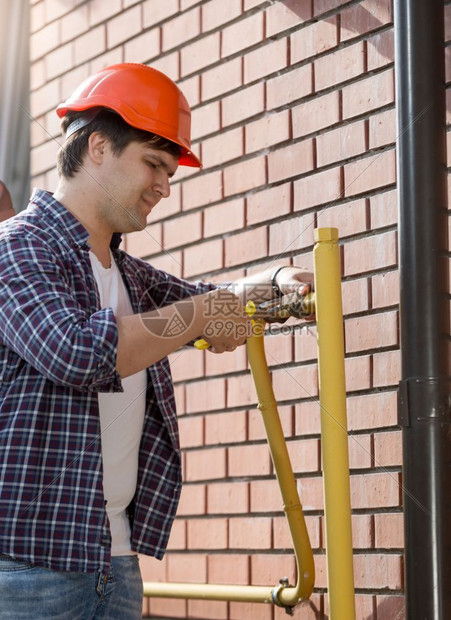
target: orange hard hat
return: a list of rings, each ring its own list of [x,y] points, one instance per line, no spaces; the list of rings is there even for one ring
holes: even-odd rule
[[[103,107],[116,111],[130,126],[153,133],[179,145],[182,149],[178,164],[200,168],[202,162],[191,152],[190,135],[191,111],[188,103],[182,92],[172,80],[158,70],[142,64],[132,63],[121,63],[102,69],[82,82],[69,98],[57,107],[57,114],[61,118],[71,111],[84,111],[96,107]]]

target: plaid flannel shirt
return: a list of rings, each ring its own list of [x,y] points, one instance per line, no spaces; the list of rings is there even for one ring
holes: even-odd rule
[[[118,336],[116,320],[111,308],[102,309],[89,258],[88,233],[78,220],[47,192],[35,190],[27,210],[1,225],[0,232],[0,552],[48,568],[66,571],[95,572],[109,568],[111,539],[103,497],[101,444],[97,393],[101,391],[121,391],[121,380],[115,369]],[[159,558],[163,557],[180,494],[181,466],[174,396],[168,359],[163,359],[149,368],[145,420],[139,456],[139,469],[136,493],[129,511],[132,527],[132,550]],[[212,289],[214,285],[187,282],[155,269],[115,247],[113,253],[127,287],[134,312],[142,312]]]

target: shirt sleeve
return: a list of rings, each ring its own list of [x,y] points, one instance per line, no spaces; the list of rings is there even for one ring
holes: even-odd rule
[[[115,369],[116,363],[118,332],[114,312],[109,308],[89,314],[78,302],[61,263],[57,260],[49,247],[27,235],[4,238],[0,244],[0,343],[12,350],[40,373],[56,384],[91,391],[122,391],[120,377]]]

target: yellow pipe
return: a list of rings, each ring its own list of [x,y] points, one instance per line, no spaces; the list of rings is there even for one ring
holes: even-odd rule
[[[331,620],[350,620],[355,617],[354,582],[352,546],[351,513],[345,377],[344,366],[344,344],[338,232],[336,228],[315,229],[314,268],[315,273],[316,313],[318,332],[318,356],[324,493],[329,607]]]
[[[264,350],[263,338],[265,322],[257,319],[254,323],[254,335],[246,341],[250,366],[267,435],[268,443],[281,492],[285,511],[292,538],[297,567],[297,583],[295,587],[289,586],[282,578],[276,587],[202,584],[148,582],[144,583],[144,595],[151,597],[220,600],[230,601],[272,603],[282,607],[291,608],[301,601],[309,598],[314,587],[314,564],[312,551],[301,505],[278,412]]]

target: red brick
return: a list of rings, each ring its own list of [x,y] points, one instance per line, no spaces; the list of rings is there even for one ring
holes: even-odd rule
[[[293,544],[288,524],[287,518],[285,517],[277,517],[273,518],[274,544],[274,548],[292,548]],[[311,546],[315,549],[320,546],[320,518],[316,516],[304,516],[305,521],[309,536]]]
[[[250,195],[247,199],[247,225],[251,225],[290,213],[291,209],[291,183],[286,183]]]
[[[214,133],[220,129],[220,106],[219,102],[213,102],[203,106],[195,108],[192,112],[192,130],[191,137],[193,141],[207,135]],[[222,148],[227,145],[222,141],[219,146]],[[204,151],[202,151],[202,156],[205,157]]]
[[[232,95],[225,97],[221,100],[222,122],[224,127],[244,120],[260,113],[264,111],[264,83],[258,83],[245,89],[244,87]]]
[[[186,385],[186,394],[187,412],[190,413],[206,411],[210,411],[218,409],[224,409],[225,405],[225,381],[221,378],[217,379],[212,379],[205,381],[192,382]]]
[[[181,89],[188,101],[191,107],[200,105],[200,76],[195,75],[189,78],[186,78],[178,83],[179,88]],[[194,124],[192,119],[192,131],[193,129],[193,124]]]
[[[109,19],[114,15],[120,12],[122,7],[121,4],[121,0],[112,0],[107,4],[101,0],[92,0],[89,4],[89,23],[90,27],[94,26]],[[78,8],[76,12],[80,11]]]
[[[283,508],[283,501],[279,484],[276,479],[266,480],[253,480],[250,484],[250,512],[254,513],[258,512],[262,513],[267,512],[281,512]]]
[[[213,618],[216,620],[226,620],[228,617],[228,604],[226,601],[200,600],[188,600],[187,605],[188,611],[186,617],[191,618],[210,620]]]
[[[284,141],[288,140],[290,136],[290,122],[288,109],[281,112],[267,115],[257,121],[247,124],[245,130],[245,149],[246,153],[251,153],[255,151],[270,147]]]
[[[243,618],[258,618],[258,620],[273,620],[273,612],[272,605],[264,605],[260,603],[250,603],[230,602],[229,606],[230,610],[229,620],[243,620]],[[251,1],[255,3],[255,0],[246,0],[249,2]],[[261,0],[257,1],[261,3]]]
[[[106,33],[104,25],[100,25],[77,38],[74,42],[75,49],[74,53],[78,63],[82,63],[102,54],[106,49]]]
[[[397,270],[385,273],[374,276],[371,280],[372,288],[372,304],[374,308],[381,308],[398,304],[399,302],[399,274]]]
[[[314,0],[314,16],[317,16],[323,13],[327,12],[348,2],[348,0]]]
[[[372,464],[372,456],[371,439],[370,435],[359,435],[351,435],[348,440],[349,452],[349,465],[350,469],[359,469],[370,468]]]
[[[371,156],[344,166],[345,188],[345,195],[349,196],[366,192],[395,183],[396,179],[396,174],[395,151],[391,150],[375,155]]]
[[[371,376],[370,373],[370,356],[359,356],[345,359],[346,392],[350,392],[369,388]]]
[[[127,42],[124,45],[124,62],[143,62],[144,59],[150,59],[160,54],[161,44],[160,28],[154,28],[156,29],[149,30]],[[145,50],[145,54],[143,57],[143,50]]]
[[[368,549],[374,546],[374,541],[372,516],[364,514],[359,515],[352,515],[351,519],[352,523],[352,533],[353,549]]]
[[[344,48],[320,58],[314,62],[315,87],[316,92],[352,79],[364,73],[365,69],[365,47],[363,42],[359,42],[354,45]]]
[[[149,598],[149,607],[151,616],[157,617],[174,619],[179,618],[185,618],[186,616],[187,601],[181,600],[172,600],[164,598]]]
[[[176,351],[169,356],[172,376],[174,382],[184,381],[188,379],[201,378],[204,376],[204,362],[202,352],[192,347],[186,347]]]
[[[266,90],[267,110],[271,110],[280,106],[285,105],[299,99],[303,98],[312,93],[312,65],[305,65],[291,70],[279,76],[269,79],[266,83]]]
[[[396,140],[396,113],[394,109],[392,109],[370,117],[369,122],[369,147],[370,149],[394,144]]]
[[[206,480],[223,478],[226,474],[226,451],[223,447],[216,449],[211,449],[186,452],[186,472],[185,470],[186,481]]]
[[[271,519],[264,517],[238,517],[229,519],[229,543],[231,549],[249,549],[253,550],[262,549],[267,549],[271,548]]]
[[[393,70],[391,69],[356,82],[343,88],[343,118],[347,119],[357,115],[363,114],[384,106],[394,103],[394,81]]]
[[[248,368],[246,356],[246,350],[244,346],[238,348],[233,352],[223,355],[214,354],[210,352],[206,351],[205,373],[207,376],[214,375],[224,375],[228,373],[242,371]]]
[[[222,29],[221,46],[221,57],[224,58],[253,46],[262,41],[264,36],[263,27],[263,13],[256,13],[248,17],[237,22],[232,25]]]
[[[207,559],[208,567],[208,578],[210,583],[221,584],[228,584],[249,585],[249,556],[245,555],[228,553],[227,555],[219,555],[209,554]]]
[[[326,205],[326,208],[343,197],[343,193],[341,169],[336,167],[331,169],[304,177],[294,183],[294,202],[295,210],[303,210],[319,205]]]
[[[281,364],[288,363],[293,361],[293,333],[287,333],[279,332],[265,337],[265,348],[267,363],[269,367],[278,366]]]
[[[404,514],[400,512],[398,513],[383,513],[374,515],[375,525],[375,542],[376,548],[386,549],[395,548],[404,548]]]
[[[318,167],[324,166],[334,162],[342,161],[360,154],[367,150],[365,124],[362,120],[354,123],[348,124],[331,131],[322,134],[317,137],[317,163]]]
[[[200,240],[202,236],[202,218],[200,212],[195,212],[193,213],[185,214],[179,217],[165,221],[163,225],[163,245],[166,250],[179,246],[184,245],[188,242],[192,242]]]
[[[158,256],[153,257],[151,262],[154,267],[162,270],[172,274],[178,277],[182,277],[182,259],[181,252],[176,252],[172,251],[174,252],[161,254]]]
[[[370,228],[373,230],[377,228],[385,227],[397,223],[397,194],[396,190],[390,190],[390,191],[379,193],[370,198],[370,210],[371,224]]]
[[[391,0],[364,0],[357,5],[344,9],[341,14],[341,42],[371,31],[387,24],[392,23],[393,18],[392,13],[392,6]]]
[[[287,66],[287,40],[285,38],[272,41],[254,51],[247,54],[244,58],[244,82],[249,83],[281,70]]]
[[[218,32],[195,41],[189,45],[184,46],[181,51],[181,75],[185,76],[200,70],[218,61],[220,57],[220,37]]]
[[[386,595],[376,595],[376,601],[378,618],[382,618],[386,617],[395,620],[405,620],[406,616],[405,603],[405,599],[403,596],[393,595],[394,596]]]
[[[260,554],[251,556],[251,579],[253,584],[258,585],[271,585],[276,583],[281,576],[287,576],[290,584],[296,583],[295,560],[292,555],[270,555]]]
[[[253,410],[248,413],[249,427],[249,441],[263,439],[267,440],[267,435],[265,429],[264,424],[260,410]],[[285,437],[289,437],[293,435],[293,410],[291,406],[278,406],[278,412],[283,431]]]
[[[167,581],[167,557],[162,561],[160,561],[155,558],[150,556],[140,555],[139,557],[141,574],[142,574],[143,581]]]
[[[320,459],[319,440],[315,439],[303,439],[301,440],[291,441],[287,443],[287,446],[293,471],[297,474],[299,473],[314,472],[319,471],[320,467]]]
[[[54,168],[56,160],[56,156],[59,146],[57,142],[51,140],[33,149],[31,153],[31,160],[30,162],[31,168],[34,174],[42,173],[49,169]]]
[[[200,34],[200,9],[198,7],[190,11],[183,12],[166,23],[162,27],[162,47],[163,51],[167,51],[172,48],[179,46],[182,41],[185,43],[189,40],[194,38]]]
[[[227,519],[221,518],[216,518],[212,519],[198,519],[188,521],[187,528],[187,535],[188,549],[206,549],[210,550],[217,549],[223,549],[227,548]]]
[[[377,34],[369,39],[367,43],[368,47],[368,71],[372,71],[391,63],[394,61],[394,33],[392,29],[384,32]]]
[[[62,73],[70,70],[74,64],[74,47],[73,43],[68,43],[68,44],[60,46],[55,50],[46,55],[44,61],[45,61],[46,75],[46,81],[49,81]]]
[[[215,414],[206,416],[206,423],[205,440],[208,445],[218,445],[227,443],[244,442],[246,439],[246,416],[244,411],[233,412],[229,412]]]
[[[204,443],[204,421],[203,417],[183,416],[179,418],[180,445],[182,449],[190,447],[201,447]]]
[[[271,462],[269,448],[265,443],[261,445],[251,445],[237,446],[228,448],[228,476],[260,476],[269,475],[271,471]]]
[[[311,57],[313,57],[334,47],[338,44],[338,39],[337,16],[332,16],[328,18],[320,20],[298,31],[294,32],[291,36],[291,64],[299,62]]]
[[[266,182],[266,169],[264,156],[259,156],[225,168],[224,173],[224,192],[226,196],[230,196],[236,194],[263,186]]]
[[[125,11],[122,11],[118,16],[111,19],[106,23],[108,48],[112,48],[118,45],[127,39],[138,34],[142,31],[141,8],[140,6],[136,6]]]
[[[296,0],[286,0],[282,3],[277,3],[269,6],[266,10],[266,38],[271,37],[287,29],[298,26],[308,20],[312,17],[312,8],[310,2],[304,2],[300,3]]]
[[[203,141],[202,146],[202,159],[204,167],[213,167],[238,158],[243,155],[243,128],[239,127],[228,131],[224,131],[212,138]]]
[[[318,355],[317,338],[317,327],[307,324],[302,325],[301,330],[296,332],[295,339],[295,354],[294,358],[296,362],[316,360]]]
[[[45,26],[46,23],[45,6],[43,2],[38,3],[40,4],[35,4],[32,7],[30,2],[30,33],[33,34]]]
[[[397,423],[397,395],[395,391],[392,392],[385,392],[360,396],[354,396],[347,399],[348,421],[348,430],[360,430],[378,428],[385,426],[390,426]]]
[[[293,177],[313,169],[313,145],[312,140],[304,140],[297,143],[284,147],[272,152],[268,156],[268,179],[270,183]]]
[[[293,135],[294,138],[305,136],[318,130],[332,125],[339,121],[339,100],[338,93],[335,91],[325,95],[316,97],[308,101],[297,106],[292,109]]]
[[[368,288],[368,283],[366,278],[361,279],[344,281],[342,284],[342,298],[343,312],[344,316],[357,312],[365,311],[369,309]]]
[[[141,231],[133,232],[126,235],[126,248],[128,253],[141,258],[159,253],[163,250],[162,235],[162,228],[161,224],[153,224],[152,226],[148,226]]]
[[[195,515],[201,515],[206,513],[206,487],[202,484],[184,484],[182,487],[181,496],[177,512],[178,516]]]
[[[152,61],[152,67],[164,73],[174,81],[178,81],[180,77],[180,73],[179,68],[180,64],[179,59],[179,51],[176,51],[173,53],[156,57]]]
[[[230,0],[226,3],[221,0],[209,0],[211,1],[201,7],[202,17],[202,31],[205,32],[207,31],[223,25],[241,15],[241,0]]]
[[[385,352],[375,353],[373,357],[373,381],[374,387],[380,387],[397,386],[401,376],[401,361],[400,350]]]
[[[360,475],[354,475],[350,477],[351,491],[351,502],[353,509],[366,508],[396,507],[400,505],[401,486],[400,481],[400,476],[396,473],[390,473],[380,473]]]
[[[288,251],[292,252],[307,247],[313,243],[314,219],[313,213],[300,217],[292,218],[270,226],[270,255],[280,255]]]
[[[59,102],[60,95],[59,90],[59,82],[57,79],[47,83],[43,86],[30,94],[30,111],[34,118],[36,118],[42,115],[49,110],[54,110],[56,103]]]
[[[348,353],[360,351],[364,351],[377,348],[391,346],[398,344],[398,317],[397,312],[386,312],[384,313],[347,319],[345,323],[345,329],[346,351]]]
[[[231,483],[227,483],[209,484],[207,491],[207,505],[209,514],[245,513],[249,513],[249,484],[246,482],[235,482]]]
[[[30,60],[33,61],[45,56],[46,54],[60,45],[60,33],[59,22],[56,21],[49,24],[37,32],[31,35],[30,40]]]
[[[232,200],[213,206],[208,207],[204,212],[204,233],[206,237],[225,233],[236,230],[240,230],[244,228],[244,199],[240,198]]]
[[[168,556],[168,577],[169,581],[182,582],[206,583],[207,572],[206,557],[200,554],[192,554],[186,555],[179,553],[173,553]]]
[[[184,262],[183,273],[185,278],[192,278],[221,268],[223,261],[223,253],[221,240],[208,241],[185,249],[183,253],[184,255]]]
[[[229,267],[236,264],[247,263],[253,260],[267,256],[267,229],[264,225],[257,228],[225,238],[225,266]]]
[[[197,175],[183,182],[182,193],[183,195],[182,204],[184,210],[206,205],[221,199],[223,190],[222,173],[219,171],[208,174]]]
[[[363,239],[346,243],[344,247],[344,275],[352,275],[363,274],[370,270],[385,268],[396,265],[397,259],[397,251],[396,236],[394,232],[388,232],[380,234],[369,236]]]
[[[399,589],[402,587],[401,571],[402,571],[402,556],[399,554],[374,554],[370,555],[358,555],[354,556],[354,566],[355,588],[376,588]]]
[[[204,72],[201,77],[201,92],[203,101],[219,96],[241,86],[242,82],[242,60],[240,56],[230,61],[217,66],[214,68]]]
[[[361,594],[357,594],[355,597],[355,606],[356,618],[364,618],[368,620],[376,617],[375,606],[375,596],[365,595]]]
[[[185,521],[180,520],[176,520],[172,527],[170,536],[168,544],[168,550],[181,550],[187,548],[186,533],[186,525]]]
[[[123,61],[123,52],[122,47],[117,47],[102,54],[96,56],[91,59],[89,63],[89,76],[96,72],[100,70],[113,64],[119,63]]]
[[[273,383],[276,400],[280,401],[287,400],[296,400],[302,398],[309,398],[318,395],[317,373],[317,369],[316,365],[305,365],[287,369],[277,369],[273,371]]]

